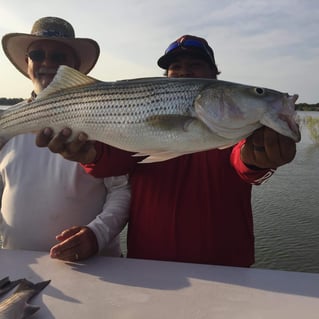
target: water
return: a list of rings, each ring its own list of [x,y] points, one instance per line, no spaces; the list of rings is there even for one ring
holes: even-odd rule
[[[294,161],[278,169],[268,182],[260,186],[253,188],[253,195],[252,199],[255,229],[256,259],[255,267],[308,272],[319,272],[319,180],[319,144],[315,144],[310,138],[307,128],[302,126],[302,140],[297,146],[297,153]],[[310,116],[319,118],[319,112],[300,112],[301,117]]]
[[[319,272],[319,167],[319,144],[314,144],[307,128],[304,124],[301,128],[302,134],[302,140],[297,145],[297,153],[295,158],[292,162],[277,169],[276,173],[263,185],[253,187],[252,200],[255,232],[256,262],[253,267],[294,271],[311,272]],[[298,112],[301,119],[310,116],[314,118],[319,118],[319,112]],[[121,235],[121,244],[124,254],[126,251],[126,228]]]
[[[315,144],[311,139],[307,128],[302,126],[302,141],[297,144],[297,153],[293,162],[279,168],[267,183],[253,188],[252,202],[254,219],[256,252],[256,262],[254,267],[319,273],[319,180],[319,144]],[[121,242],[122,250],[126,255],[126,227],[121,234]],[[319,119],[319,112],[299,112],[301,118],[308,116]]]
[[[255,232],[256,260],[254,267],[295,271],[312,272],[319,272],[319,168],[319,144],[315,144],[310,137],[306,126],[302,126],[302,140],[297,145],[297,153],[295,159],[290,163],[279,168],[273,176],[263,185],[253,187],[252,200]],[[319,112],[299,112],[300,117],[311,116],[319,119]],[[121,235],[121,244],[124,254],[126,251],[126,228]]]

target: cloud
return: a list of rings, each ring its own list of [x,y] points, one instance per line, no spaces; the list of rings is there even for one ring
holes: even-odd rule
[[[26,22],[22,17],[18,14],[19,10],[13,10],[10,8],[8,8],[1,0],[0,5],[0,17],[1,15],[0,24],[0,30],[3,34],[6,33],[12,32],[12,30],[19,30],[26,31],[28,26]]]
[[[315,0],[177,0],[173,1],[135,0],[120,1],[116,0],[96,0],[89,3],[85,0],[56,1],[52,3],[35,0],[31,11],[25,16],[25,11],[28,5],[21,5],[21,1],[15,0],[6,1],[0,0],[1,16],[10,18],[0,21],[0,29],[3,33],[29,30],[36,19],[46,15],[56,15],[68,20],[74,25],[77,36],[94,38],[99,42],[102,54],[92,74],[103,80],[162,75],[162,70],[157,67],[156,62],[170,42],[187,33],[205,37],[214,49],[217,63],[222,72],[221,79],[265,85],[278,89],[300,92],[304,102],[315,103],[319,101],[319,94],[316,88],[318,81],[315,70],[319,70],[319,38],[317,32],[319,28],[319,3]],[[0,68],[11,74],[0,81],[0,97],[17,85],[15,92],[29,91],[22,76],[12,67],[5,57],[1,57]]]

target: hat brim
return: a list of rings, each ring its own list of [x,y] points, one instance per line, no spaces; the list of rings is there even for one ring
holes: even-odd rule
[[[27,68],[27,64],[25,61],[25,55],[28,48],[33,42],[43,40],[48,40],[66,44],[74,50],[78,57],[80,62],[79,71],[85,74],[89,73],[96,63],[100,53],[99,45],[94,40],[85,38],[72,38],[50,37],[42,37],[28,34],[18,33],[10,33],[3,36],[2,41],[2,46],[5,53],[8,58],[17,69],[23,74],[28,77]]]
[[[168,69],[170,65],[176,58],[177,57],[183,55],[189,55],[194,57],[198,57],[205,60],[206,61],[211,65],[215,65],[210,57],[205,53],[201,50],[199,50],[195,48],[186,48],[188,49],[183,48],[179,48],[174,50],[170,53],[165,54],[161,57],[159,58],[157,62],[158,66],[166,70]]]

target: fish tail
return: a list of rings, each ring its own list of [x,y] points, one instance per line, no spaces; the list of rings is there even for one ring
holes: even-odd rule
[[[41,282],[34,284],[26,279],[23,279],[19,285],[16,291],[16,292],[29,290],[27,291],[32,291],[32,293],[29,298],[29,300],[36,295],[47,286],[50,282],[50,280]]]
[[[9,277],[6,277],[0,280],[0,296],[4,295],[7,292],[11,290],[18,285],[21,281],[21,279],[16,280],[14,281],[10,281]]]
[[[35,305],[26,304],[23,315],[23,318],[29,318],[31,316],[40,309],[40,307]]]
[[[2,278],[0,281],[0,288],[4,287],[5,286],[10,283],[9,277],[4,277],[6,278]]]

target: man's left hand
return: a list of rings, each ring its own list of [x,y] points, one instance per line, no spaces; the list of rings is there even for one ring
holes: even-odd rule
[[[60,233],[56,238],[60,243],[52,247],[50,251],[50,257],[68,261],[76,261],[88,258],[94,255],[98,252],[98,245],[96,237],[94,233],[90,228],[83,226],[74,226]]]
[[[241,159],[247,166],[252,166],[263,169],[276,168],[290,162],[294,159],[296,152],[296,143],[290,138],[282,135],[267,127],[262,127],[254,132],[253,134],[246,139],[246,142],[241,151]]]

